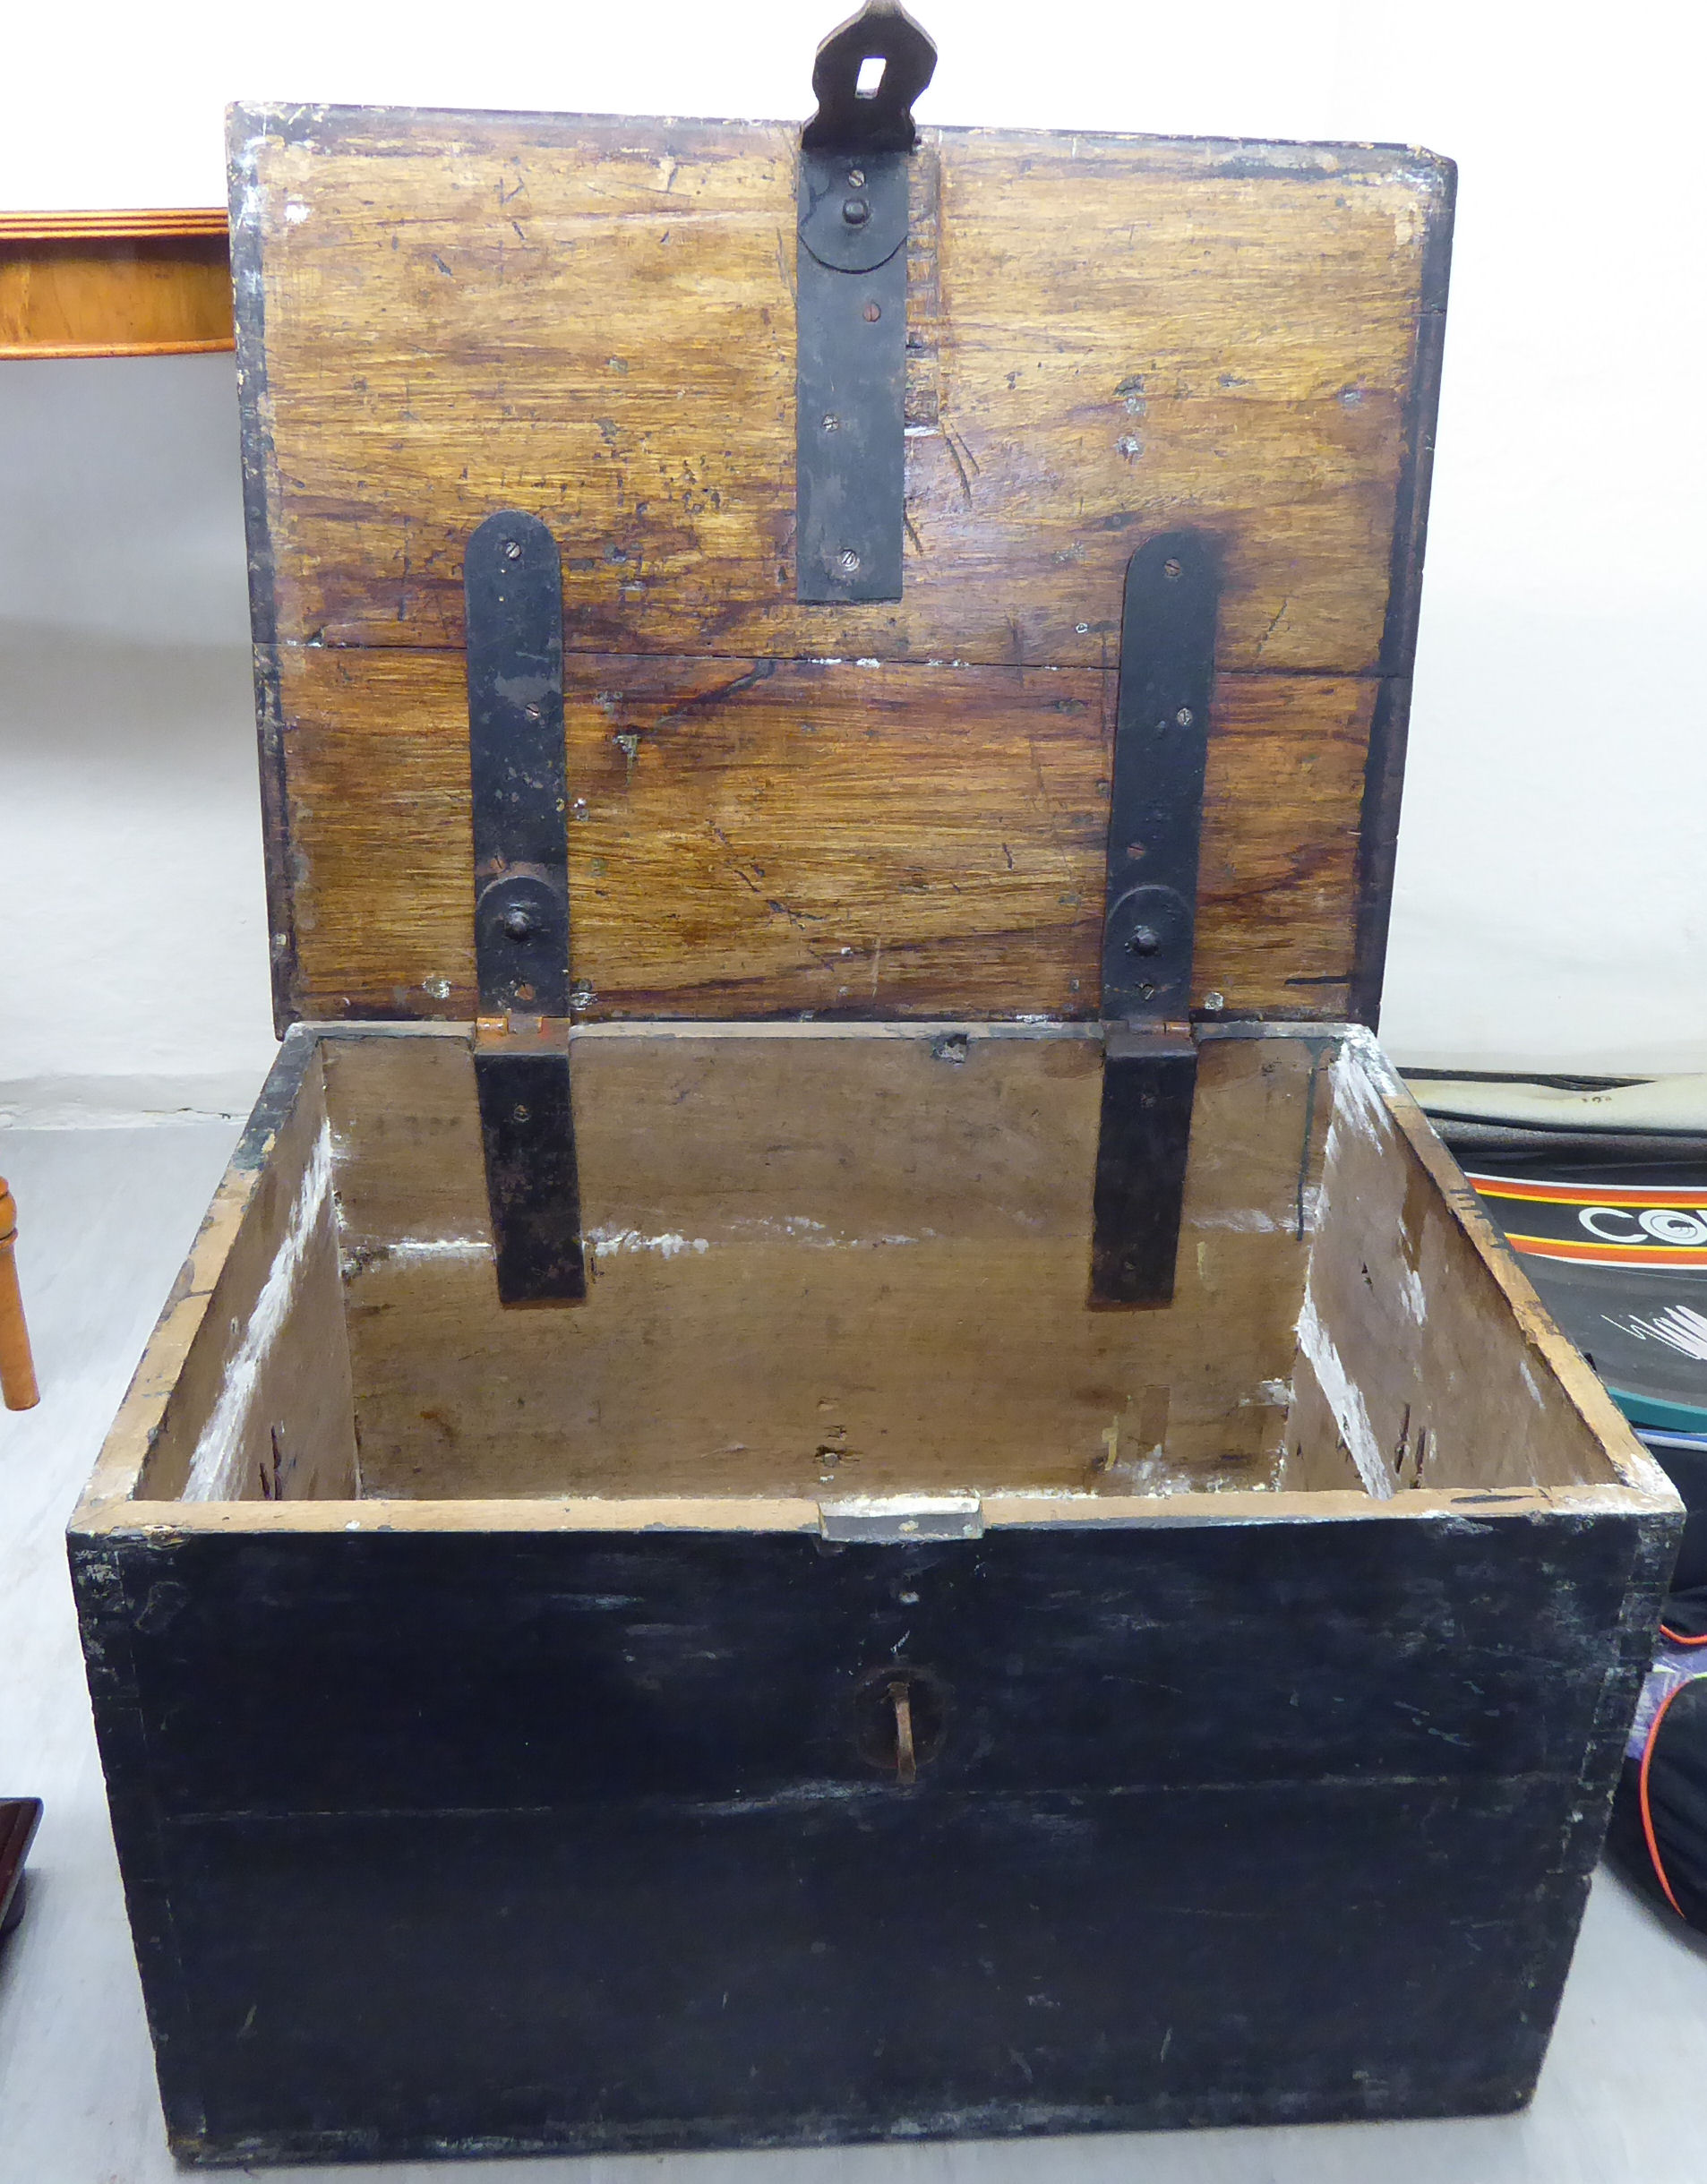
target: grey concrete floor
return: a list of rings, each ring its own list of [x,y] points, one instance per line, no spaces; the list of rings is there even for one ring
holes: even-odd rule
[[[0,1131],[0,1170],[11,1178],[21,1205],[20,1258],[44,1393],[37,1410],[0,1416],[0,1792],[46,1799],[25,1923],[0,1952],[0,2184],[146,2184],[177,2174],[166,2148],[86,1698],[61,1536],[76,1495],[236,1134],[223,1123],[182,1122],[130,1128]],[[1707,1946],[1667,1925],[1604,1871],[1598,1878],[1540,2094],[1527,2115],[1497,2120],[777,2154],[378,2166],[365,2171],[303,2170],[262,2171],[279,2180],[360,2173],[392,2184],[450,2179],[613,2184],[666,2174],[673,2184],[1013,2184],[1041,2178],[1189,2184],[1663,2184],[1699,2177],[1707,2164]]]

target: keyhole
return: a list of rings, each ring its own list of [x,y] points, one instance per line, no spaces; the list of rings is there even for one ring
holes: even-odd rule
[[[854,1694],[856,1743],[862,1758],[877,1770],[893,1775],[898,1786],[910,1787],[916,1783],[919,1769],[932,1760],[941,1747],[945,1728],[946,1691],[939,1679],[927,1671],[890,1664],[870,1671],[862,1680]]]
[[[897,1679],[889,1684],[888,1694],[894,1709],[896,1760],[897,1778],[902,1786],[911,1786],[916,1779],[917,1766],[914,1735],[910,1690],[905,1679]]]

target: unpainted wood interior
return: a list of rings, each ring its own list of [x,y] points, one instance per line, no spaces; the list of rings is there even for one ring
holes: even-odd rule
[[[1614,1482],[1616,1475],[1597,1432],[1560,1380],[1553,1358],[1568,1349],[1520,1275],[1515,1306],[1381,1089],[1385,1066],[1363,1041],[1348,1046],[1334,1066],[1317,1226],[1299,1319],[1285,1486],[1340,1488],[1359,1484],[1379,1499],[1413,1489],[1510,1490]],[[1455,1181],[1475,1220],[1492,1235],[1461,1178]],[[1411,1109],[1416,1128],[1428,1134],[1420,1110]]]
[[[589,1295],[581,1306],[504,1309],[497,1302],[471,1057],[463,1039],[425,1033],[323,1039],[271,1153],[136,1490],[143,1499],[781,1496],[824,1502],[954,1491],[1160,1496],[1235,1489],[1364,1492],[1613,1482],[1603,1450],[1384,1100],[1360,1045],[1325,1032],[1205,1040],[1174,1302],[1162,1310],[1092,1311],[1085,1298],[1102,1043],[1073,1030],[657,1026],[579,1032],[570,1046]]]
[[[261,1173],[150,1448],[138,1492],[146,1499],[344,1499],[359,1492],[350,1358],[340,1274],[340,1250],[326,1124],[325,1049],[312,1055]]]
[[[1095,1017],[1121,587],[1134,550],[1186,522],[1211,536],[1222,570],[1192,1004],[1246,1015],[1338,1019],[1367,1009],[1379,976],[1368,897],[1382,893],[1394,817],[1386,722],[1402,715],[1418,536],[1415,465],[1427,437],[1453,184],[1444,162],[1408,150],[929,129],[910,167],[904,583],[898,601],[836,605],[795,599],[797,131],[777,124],[285,107],[234,111],[234,233],[278,997],[281,1021],[473,1015],[462,566],[467,537],[501,507],[538,515],[561,551],[578,1014],[595,1019]]]

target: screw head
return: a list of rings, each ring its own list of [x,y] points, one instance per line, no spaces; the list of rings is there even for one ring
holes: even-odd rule
[[[1225,1006],[1224,995],[1218,991],[1210,991],[1205,995],[1205,1008],[1213,1011],[1222,1011]]]
[[[871,215],[871,206],[865,199],[858,197],[851,197],[845,201],[842,210],[842,217],[845,224],[853,227],[861,227],[868,222]]]
[[[866,303],[863,307],[862,315],[867,323],[875,323],[881,318],[880,305],[874,300]]]
[[[512,561],[520,559],[521,548],[519,542],[512,539],[505,542],[503,550],[505,558]]]
[[[1174,715],[1175,724],[1183,728],[1188,728],[1193,724],[1194,714],[1190,708],[1182,707]]]
[[[512,1118],[519,1123],[526,1123],[530,1118],[530,1109],[523,1104],[518,1104],[512,1109]]]
[[[821,429],[827,433],[833,433],[840,429],[840,420],[838,415],[828,414],[821,419]]]
[[[838,565],[843,571],[851,575],[858,572],[861,566],[861,556],[852,549],[845,549],[837,556]]]
[[[1136,957],[1149,957],[1158,953],[1161,946],[1160,937],[1153,927],[1140,926],[1135,929],[1126,943],[1127,953]]]
[[[1178,559],[1171,558],[1164,561],[1162,568],[1162,574],[1165,579],[1171,581],[1178,579],[1182,573],[1182,564]]]
[[[858,189],[863,186],[866,179],[864,173],[862,169],[855,167],[849,170],[847,179],[850,186]]]

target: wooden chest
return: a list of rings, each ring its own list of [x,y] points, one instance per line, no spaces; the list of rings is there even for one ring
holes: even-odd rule
[[[71,1544],[97,1719],[173,2147],[200,2162],[791,2143],[1500,2111],[1528,2098],[1546,2046],[1679,1521],[1676,1501],[1533,1294],[1374,1044],[1417,598],[1452,191],[1445,163],[1403,150],[953,132],[827,149],[777,125],[293,109],[235,114],[232,207],[280,1057],[74,1518]],[[879,9],[856,30],[901,67],[900,18]]]

